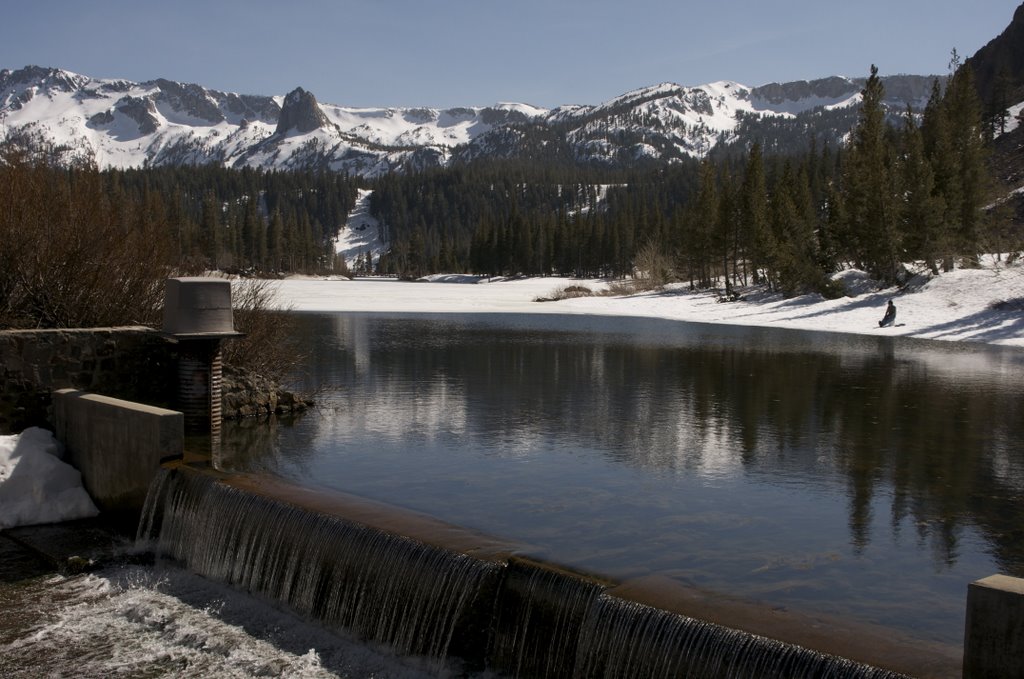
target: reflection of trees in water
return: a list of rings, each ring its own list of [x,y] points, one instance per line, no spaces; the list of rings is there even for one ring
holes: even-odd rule
[[[383,328],[358,318],[326,331],[334,340],[319,344],[312,354],[312,371],[339,385],[358,385],[359,394],[381,398],[415,384],[417,398],[429,398],[431,390],[442,390],[449,408],[453,393],[463,399],[468,431],[497,448],[511,440],[534,440],[540,435],[557,436],[560,444],[599,452],[615,462],[665,473],[759,471],[769,479],[793,476],[827,486],[844,479],[850,500],[850,531],[855,548],[868,546],[877,493],[892,492],[890,524],[895,534],[911,526],[922,543],[930,541],[937,564],[955,563],[962,529],[973,524],[983,533],[1003,571],[1024,576],[1024,469],[1024,409],[1019,388],[958,382],[949,372],[933,376],[926,363],[897,355],[891,342],[880,342],[876,354],[777,350],[768,345],[738,347],[722,343],[681,347],[649,346],[617,342],[610,336],[510,330],[483,326],[455,326],[430,322],[386,321]]]
[[[918,533],[919,541],[931,543],[936,563],[951,565],[956,561],[963,527],[972,524],[985,536],[999,565],[1008,572],[1024,575],[1024,544],[1005,524],[1020,525],[1024,512],[1014,500],[1024,491],[1020,452],[1003,444],[1024,439],[1024,421],[1020,416],[1020,394],[997,388],[986,388],[934,379],[913,363],[898,363],[890,354],[872,357],[828,393],[834,412],[828,419],[839,431],[838,466],[849,479],[851,503],[851,531],[856,545],[867,545],[871,502],[880,482],[887,482],[892,487],[891,523],[895,533],[908,521]],[[996,466],[999,458],[1013,455],[1016,469],[1000,474]],[[850,397],[851,385],[862,397]]]

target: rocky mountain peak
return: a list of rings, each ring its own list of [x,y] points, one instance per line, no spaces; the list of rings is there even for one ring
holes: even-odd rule
[[[796,101],[814,98],[835,100],[857,94],[862,86],[853,80],[836,76],[809,81],[799,81],[784,83],[771,83],[753,88],[751,92],[752,96],[776,105],[789,101]]]
[[[85,77],[59,69],[29,65],[18,70],[0,69],[0,106],[9,107],[16,109],[29,101],[37,94],[45,94],[51,92],[75,92],[89,80]]]
[[[194,118],[201,119],[213,124],[223,121],[224,117],[217,105],[211,98],[206,89],[196,84],[185,84],[158,78],[154,83],[161,90],[156,99],[166,102],[175,110],[184,112]]]
[[[276,131],[276,135],[283,136],[293,129],[299,133],[304,134],[328,125],[328,120],[320,108],[315,96],[298,86],[286,96],[280,114]]]
[[[5,88],[17,85],[34,85],[44,89],[52,89],[71,92],[77,90],[88,80],[86,77],[56,68],[31,65],[16,70],[3,69],[0,73],[0,88]]]
[[[972,69],[980,97],[985,105],[991,105],[994,99],[1006,97],[1011,100],[1005,103],[1015,103],[1024,93],[1024,26],[1024,3],[1016,9],[1012,21],[1003,32],[979,50],[964,63]]]

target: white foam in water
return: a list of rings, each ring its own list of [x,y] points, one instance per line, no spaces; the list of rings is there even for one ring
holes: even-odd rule
[[[170,566],[126,566],[69,578],[57,576],[40,584],[39,591],[24,591],[26,602],[15,602],[21,618],[34,618],[28,629],[10,639],[0,626],[0,675],[10,678],[48,676],[203,676],[230,677],[283,676],[299,678],[346,677],[389,679],[415,679],[439,675],[416,666],[416,660],[403,659],[320,628],[247,595]]]

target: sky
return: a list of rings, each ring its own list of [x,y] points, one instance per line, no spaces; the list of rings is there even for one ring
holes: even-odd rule
[[[874,63],[882,74],[945,75],[953,48],[966,58],[1002,32],[1011,21],[1019,0],[748,0],[685,2],[678,0],[500,0],[179,0],[164,2],[129,0],[0,0],[5,25],[0,43],[0,68],[16,69],[28,65],[56,67],[93,77],[141,81],[164,78],[242,94],[281,95],[301,86],[323,103],[354,107],[481,106],[510,101],[548,108],[569,104],[599,104],[634,89],[671,81],[689,87],[727,79],[750,86],[839,75],[862,78]]]

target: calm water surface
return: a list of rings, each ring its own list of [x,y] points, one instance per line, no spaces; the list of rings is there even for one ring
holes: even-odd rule
[[[968,345],[635,319],[570,316],[301,314],[298,318],[309,355],[301,386],[320,389],[319,408],[288,427],[233,426],[225,432],[224,468],[260,470],[393,503],[526,545],[531,555],[620,579],[658,573],[692,586],[785,608],[841,615],[957,646],[962,640],[966,585],[996,572],[1024,577],[1024,351]]]

